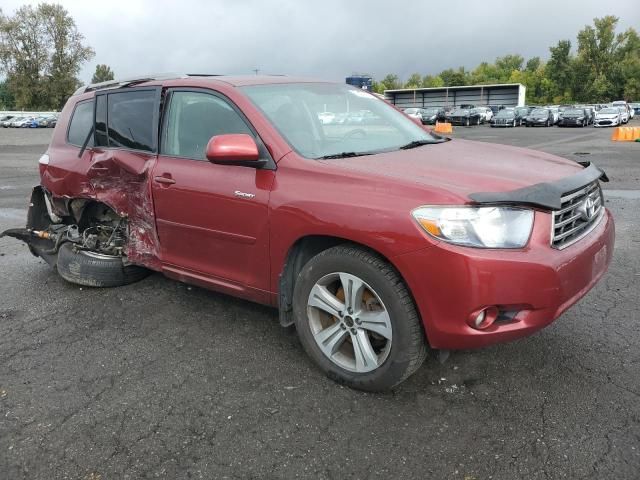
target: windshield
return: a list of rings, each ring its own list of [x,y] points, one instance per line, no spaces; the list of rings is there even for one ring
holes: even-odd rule
[[[348,85],[321,83],[291,83],[240,87],[244,92],[265,115],[293,148],[300,154],[308,158],[320,158],[348,154],[352,156],[397,150],[414,142],[425,143],[440,143],[441,139],[433,136],[387,103],[362,90]],[[335,113],[334,119],[320,121],[317,115],[327,110]]]
[[[584,110],[580,109],[568,109],[564,111],[564,115],[584,115]]]
[[[543,109],[536,109],[538,110],[534,110],[531,115],[535,117],[544,117],[548,116],[548,111]]]
[[[453,111],[451,115],[454,116],[465,116],[469,115],[469,111],[464,109],[457,109]]]
[[[428,108],[424,110],[426,114],[430,115],[434,115],[438,113],[439,109],[437,108]]]
[[[599,113],[604,114],[618,114],[619,112],[620,111],[616,108],[602,108]]]
[[[515,116],[515,112],[510,110],[502,110],[497,113],[496,118],[508,118],[513,117]]]

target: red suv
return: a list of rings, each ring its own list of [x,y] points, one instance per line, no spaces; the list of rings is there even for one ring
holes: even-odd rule
[[[586,293],[605,272],[614,251],[614,221],[604,206],[600,182],[607,178],[599,168],[530,150],[434,136],[385,102],[364,91],[346,85],[275,76],[224,77],[188,75],[104,83],[81,88],[65,105],[47,152],[40,159],[41,185],[33,190],[26,228],[4,232],[26,241],[32,253],[45,259],[68,281],[91,286],[116,286],[138,280],[152,270],[182,281],[279,308],[281,324],[295,325],[305,350],[328,376],[356,388],[376,391],[394,386],[419,369],[428,347],[445,350],[478,347],[528,335],[549,324]]]

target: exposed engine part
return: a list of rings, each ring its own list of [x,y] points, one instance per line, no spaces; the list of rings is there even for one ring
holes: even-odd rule
[[[79,243],[80,247],[87,250],[95,251],[109,255],[122,256],[124,247],[126,242],[126,232],[125,228],[126,222],[120,218],[115,226],[99,224],[86,228],[82,233]]]
[[[35,187],[32,193],[26,228],[10,229],[2,232],[0,236],[10,236],[25,242],[34,255],[39,256],[52,265],[56,265],[56,258],[60,248],[65,243],[71,243],[74,250],[81,250],[122,257],[126,263],[129,227],[127,218],[122,217],[107,205],[87,199],[74,199],[66,205],[58,205],[49,197],[49,193],[41,187]],[[56,214],[52,209],[56,205]]]
[[[66,242],[73,243],[77,249],[96,252],[114,256],[124,256],[127,237],[127,221],[122,218],[102,214],[99,219],[90,217],[87,222],[89,226],[83,230],[76,224],[67,225],[63,224],[51,224],[47,230],[25,229],[17,229],[4,232],[8,236],[12,236],[29,243],[29,238],[36,238],[48,241],[49,248],[42,249],[42,253],[52,255],[57,253],[61,245]]]

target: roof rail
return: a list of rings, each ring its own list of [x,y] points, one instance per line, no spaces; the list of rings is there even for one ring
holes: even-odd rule
[[[77,89],[73,94],[76,95],[92,91],[125,87],[149,81],[166,80],[181,78],[184,78],[188,75],[177,73],[163,73],[159,74],[151,74],[143,77],[139,76],[125,79],[111,80],[103,82],[95,83],[83,86]]]

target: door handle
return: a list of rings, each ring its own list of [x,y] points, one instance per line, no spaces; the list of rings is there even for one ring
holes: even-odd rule
[[[155,182],[162,184],[170,185],[171,184],[175,184],[176,182],[175,180],[169,177],[161,176],[155,176],[154,179]]]

